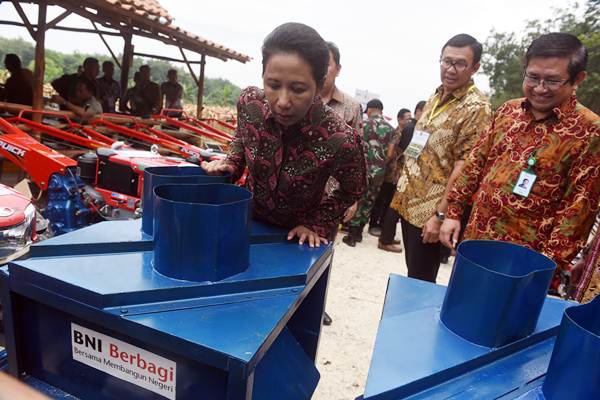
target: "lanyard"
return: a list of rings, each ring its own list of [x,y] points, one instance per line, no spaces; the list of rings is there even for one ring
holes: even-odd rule
[[[440,97],[438,96],[433,106],[428,118],[427,125],[428,126],[435,117],[436,117],[448,108],[448,106],[455,102],[458,99],[454,98],[446,103],[438,110],[437,107],[439,103],[440,99]],[[468,88],[467,93],[469,93],[475,86],[476,85],[472,85]]]

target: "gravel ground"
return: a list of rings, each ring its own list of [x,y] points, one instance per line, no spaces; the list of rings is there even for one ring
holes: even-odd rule
[[[338,235],[334,247],[333,267],[330,278],[326,308],[333,321],[332,325],[323,327],[317,358],[317,366],[321,375],[321,379],[313,397],[314,400],[351,400],[363,394],[379,321],[381,315],[389,273],[406,275],[407,271],[404,255],[386,252],[377,249],[377,239],[367,233],[365,228],[364,240],[353,249],[341,242],[342,234]],[[448,264],[441,266],[437,282],[446,285],[449,279],[453,259]],[[401,238],[399,225],[397,238]]]

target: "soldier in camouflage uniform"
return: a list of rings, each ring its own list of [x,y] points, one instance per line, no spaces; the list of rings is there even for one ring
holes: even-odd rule
[[[365,157],[367,164],[367,189],[359,201],[356,213],[349,224],[349,233],[341,240],[349,246],[354,247],[356,243],[361,241],[363,228],[369,220],[371,211],[384,179],[386,162],[386,154],[387,148],[393,136],[394,129],[382,116],[383,105],[380,100],[375,99],[368,102],[366,111],[368,118],[363,127],[363,134],[365,149]]]

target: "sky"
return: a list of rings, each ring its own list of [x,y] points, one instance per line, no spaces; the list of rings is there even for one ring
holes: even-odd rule
[[[434,1],[428,0],[405,2],[398,1],[312,0],[299,1],[277,0],[224,0],[212,1],[190,0],[158,0],[174,18],[174,23],[184,29],[252,57],[253,61],[243,64],[232,60],[225,62],[212,58],[207,59],[206,76],[226,78],[242,88],[252,85],[262,87],[260,49],[265,36],[280,24],[292,21],[305,23],[316,29],[325,40],[335,42],[340,49],[342,69],[336,86],[353,96],[358,88],[378,95],[384,105],[384,114],[394,116],[401,107],[413,109],[416,103],[429,97],[440,83],[438,62],[441,48],[448,39],[457,33],[468,33],[483,43],[492,30],[522,32],[527,20],[552,18],[554,8],[569,4],[562,0],[516,0],[496,1],[472,0]],[[47,32],[46,48],[64,52],[85,51],[109,54],[97,35],[69,33],[55,30]],[[144,38],[134,38],[135,51],[181,58],[177,48]],[[0,36],[30,38],[25,28],[0,25]],[[0,20],[20,21],[11,3],[1,2],[0,7]],[[90,23],[77,16],[70,16],[61,25],[90,27]],[[483,91],[489,91],[487,79],[482,72],[475,75],[475,82]],[[117,54],[123,49],[123,39],[110,37],[109,42]],[[37,21],[36,6],[23,5],[30,20]],[[48,20],[61,13],[61,8],[49,7]],[[198,59],[193,54],[188,59]]]

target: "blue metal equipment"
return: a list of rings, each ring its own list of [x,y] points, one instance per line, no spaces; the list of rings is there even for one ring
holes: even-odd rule
[[[142,201],[143,207],[143,214],[142,231],[148,235],[152,236],[153,232],[154,212],[154,190],[156,186],[168,184],[192,184],[215,183],[231,183],[231,175],[229,174],[218,176],[209,176],[201,167],[184,167],[172,166],[170,167],[149,167],[144,170],[144,181]]]
[[[559,332],[549,366],[547,375],[542,385],[535,388],[519,398],[519,400],[529,400],[596,399],[600,398],[600,295],[588,304],[571,307],[566,310],[563,316]]]
[[[114,247],[106,233],[103,240],[91,241],[90,227],[53,239],[54,243],[26,260],[12,263],[0,273],[3,284],[2,302],[5,309],[6,334],[10,373],[23,379],[44,392],[88,399],[175,399],[309,399],[320,377],[314,365],[317,350],[332,253],[331,245],[312,248],[288,242],[264,226],[253,228],[260,240],[250,238],[248,203],[249,194],[239,186],[209,185],[161,186],[155,187],[154,241],[140,231],[140,222],[115,221],[104,227],[135,226],[137,237],[129,228],[130,241]],[[214,240],[210,249],[203,249],[204,242]],[[210,257],[204,257],[203,250],[213,251]],[[69,243],[77,243],[73,252]]]
[[[82,181],[72,168],[67,168],[67,172],[64,176],[56,173],[50,177],[48,187],[48,203],[44,215],[50,222],[50,226],[54,234],[58,235],[78,229],[89,224],[91,216],[91,210],[85,205],[81,199],[81,192],[84,186]]]
[[[546,257],[519,246],[502,242],[468,241],[460,244],[448,288],[430,283],[394,275],[390,276],[383,313],[378,331],[363,400],[434,399],[515,399],[539,389],[545,377],[563,313],[573,303],[545,297],[555,264]],[[527,397],[526,400],[542,400],[546,397]]]
[[[143,214],[141,219],[126,221],[105,221],[80,229],[76,235],[60,236],[45,240],[32,246],[29,253],[30,257],[45,257],[96,253],[117,252],[148,251],[153,250],[154,246],[152,235],[154,220],[154,189],[157,185],[174,184],[192,184],[225,183],[230,181],[230,175],[214,176],[208,176],[201,167],[191,166],[149,167],[144,170],[144,183],[142,203],[143,207]],[[252,244],[279,242],[286,240],[288,230],[268,225],[252,220],[250,240]],[[197,221],[198,228],[206,221]]]

